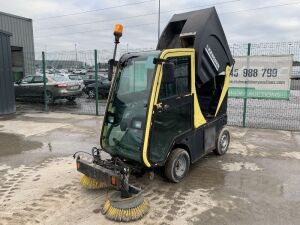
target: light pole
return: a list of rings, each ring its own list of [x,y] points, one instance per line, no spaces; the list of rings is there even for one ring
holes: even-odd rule
[[[75,42],[75,56],[76,66],[76,70],[78,68],[78,64],[77,51],[77,45]]]
[[[160,32],[160,0],[158,0],[159,5],[158,6],[158,40],[159,42]]]

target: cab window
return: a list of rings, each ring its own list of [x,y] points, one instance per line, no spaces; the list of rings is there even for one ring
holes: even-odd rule
[[[33,80],[33,83],[43,83],[43,77],[41,76],[35,76]],[[46,80],[47,82],[47,79]]]
[[[170,62],[174,63],[175,67],[175,70],[173,82],[170,83],[162,82],[160,88],[159,99],[170,98],[168,97],[177,96],[183,96],[190,93],[191,92],[190,87],[190,82],[191,64],[191,60],[190,56],[183,56],[181,57],[171,57],[167,59]],[[162,75],[165,76],[165,74]]]
[[[34,76],[27,76],[29,77],[24,77],[26,78],[22,79],[22,83],[26,83],[24,84],[28,83],[32,83],[33,77]]]

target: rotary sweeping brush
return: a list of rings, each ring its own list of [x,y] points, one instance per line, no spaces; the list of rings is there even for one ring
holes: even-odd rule
[[[140,219],[147,214],[150,208],[150,206],[148,200],[144,198],[141,194],[141,192],[128,198],[122,198],[120,192],[113,192],[105,202],[102,209],[102,214],[106,216],[106,218],[107,218],[114,221],[125,222],[134,221]]]
[[[98,189],[107,188],[108,186],[107,184],[102,182],[99,180],[94,179],[85,175],[83,175],[83,177],[82,175],[80,179],[80,183],[84,188],[91,189]]]

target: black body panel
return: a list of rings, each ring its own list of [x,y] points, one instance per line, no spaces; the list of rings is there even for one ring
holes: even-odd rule
[[[194,163],[205,155],[211,152],[215,147],[217,136],[219,132],[227,123],[227,115],[223,115],[218,117],[210,121],[204,125],[200,127],[186,132],[181,135],[176,137],[173,141],[169,149],[169,154],[171,150],[177,148],[177,147],[187,149],[190,155],[191,163]],[[160,162],[155,165],[157,167],[164,166],[168,156],[164,161]]]
[[[196,82],[198,86],[205,83],[214,78],[220,73],[224,71],[227,65],[231,66],[233,63],[233,59],[221,24],[216,11],[214,7],[206,9],[174,15],[166,27],[161,36],[157,46],[159,50],[174,48],[194,48],[196,53]]]
[[[111,177],[115,177],[117,182],[117,184],[119,184],[121,179],[119,174],[115,173],[114,172],[112,169],[108,169],[94,163],[87,161],[83,159],[77,159],[79,158],[76,159],[77,169],[78,171],[89,177],[97,180],[101,180],[101,181],[106,183],[106,184],[110,185],[111,181]]]
[[[219,132],[227,123],[227,115],[223,115],[219,117],[196,129],[194,129],[190,132],[189,133],[175,139],[173,143],[173,148],[169,148],[172,149],[177,146],[179,146],[186,147],[189,151],[192,164],[205,155],[212,151],[216,147],[215,144],[216,139]],[[213,144],[215,145],[210,145]]]

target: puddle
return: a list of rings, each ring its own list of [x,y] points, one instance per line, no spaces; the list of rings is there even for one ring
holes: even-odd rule
[[[31,150],[38,149],[36,148],[40,148],[44,145],[40,142],[34,141],[29,141],[24,139],[24,137],[17,135],[13,134],[1,133],[0,131],[0,157],[3,156],[21,153],[21,152]]]

